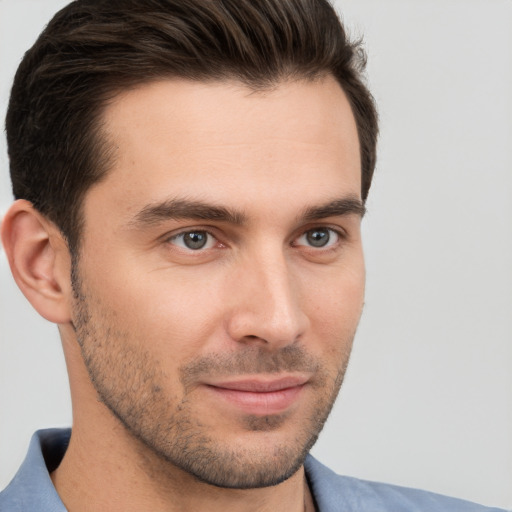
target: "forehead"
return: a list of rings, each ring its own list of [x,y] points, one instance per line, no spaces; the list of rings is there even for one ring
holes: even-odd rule
[[[171,113],[180,124],[174,128],[178,131],[189,129],[196,130],[202,127],[213,129],[209,134],[222,136],[224,131],[236,123],[240,137],[258,135],[270,125],[277,121],[280,131],[291,130],[298,125],[302,126],[306,123],[307,127],[316,130],[308,134],[308,140],[315,136],[318,129],[323,129],[321,135],[326,135],[329,127],[325,122],[336,120],[336,127],[342,132],[348,131],[356,125],[346,96],[338,82],[331,75],[312,80],[283,81],[270,88],[254,89],[236,81],[191,81],[177,78],[161,80],[145,83],[116,95],[104,111],[104,121],[113,134],[123,134],[127,126],[124,121],[130,120],[141,122],[150,116],[162,123]],[[234,133],[229,133],[229,137],[233,139]]]
[[[300,194],[304,198],[309,192],[327,197],[331,194],[339,195],[345,190],[333,191],[333,187],[347,190],[353,195],[360,195],[360,160],[357,130],[348,100],[338,83],[331,76],[321,80],[284,82],[272,89],[256,92],[236,82],[192,82],[184,80],[164,80],[144,85],[118,95],[104,111],[104,131],[114,147],[114,165],[105,180],[92,188],[111,189],[106,197],[111,204],[119,197],[119,207],[134,212],[143,202],[164,200],[168,197],[198,197],[202,200],[224,203],[238,201],[240,208],[246,208],[263,195],[282,202],[284,194]]]

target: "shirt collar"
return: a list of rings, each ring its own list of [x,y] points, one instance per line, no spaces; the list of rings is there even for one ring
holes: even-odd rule
[[[2,502],[10,506],[9,510],[13,512],[20,510],[24,512],[67,512],[57,492],[50,477],[50,473],[58,467],[68,446],[71,433],[71,429],[47,429],[37,431],[32,437],[27,455],[16,475],[8,486],[1,494],[0,505]],[[305,464],[306,475],[318,510],[328,512],[331,508],[329,503],[323,503],[322,493],[323,479],[322,471],[329,471],[308,454]]]
[[[66,512],[66,508],[62,502],[50,478],[50,474],[60,463],[68,445],[71,431],[67,429],[48,429],[37,431],[32,437],[27,455],[16,475],[6,489],[1,493],[0,504],[6,506],[6,510],[14,512],[18,511],[29,512]]]

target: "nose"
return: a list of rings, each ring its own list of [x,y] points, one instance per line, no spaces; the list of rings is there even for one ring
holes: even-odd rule
[[[302,306],[299,281],[291,270],[288,262],[282,252],[276,254],[265,254],[258,256],[252,256],[250,260],[240,264],[240,268],[233,274],[231,302],[232,306],[227,322],[228,335],[234,340],[241,343],[265,345],[269,348],[279,348],[295,342],[307,331],[309,324],[309,319]]]

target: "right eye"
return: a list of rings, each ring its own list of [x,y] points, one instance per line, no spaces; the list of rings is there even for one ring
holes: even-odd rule
[[[198,251],[213,248],[217,241],[211,233],[203,230],[192,230],[179,233],[169,238],[168,242],[183,249],[194,251]]]

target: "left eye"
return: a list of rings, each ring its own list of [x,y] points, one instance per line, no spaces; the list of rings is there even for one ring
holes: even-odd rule
[[[314,247],[315,248],[324,248],[329,247],[335,244],[339,241],[340,235],[335,231],[331,229],[327,228],[315,228],[307,231],[297,239],[296,244],[297,245]]]
[[[196,230],[198,231],[189,231],[180,233],[170,238],[168,241],[179,247],[190,250],[197,251],[203,249],[208,249],[214,247],[216,240],[211,234],[206,231]]]

